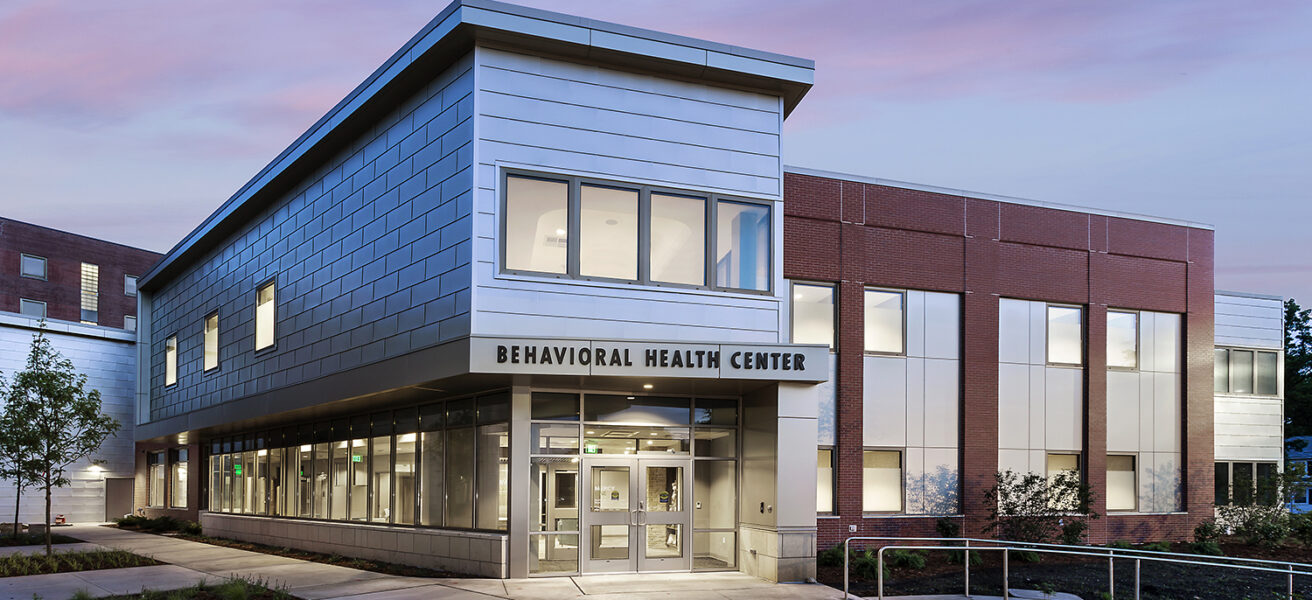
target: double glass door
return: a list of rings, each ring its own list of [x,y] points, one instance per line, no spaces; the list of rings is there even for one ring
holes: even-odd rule
[[[690,531],[690,463],[689,459],[595,457],[584,459],[584,483],[585,497],[582,532],[584,553],[583,572],[617,572],[689,570],[691,563],[687,537]]]

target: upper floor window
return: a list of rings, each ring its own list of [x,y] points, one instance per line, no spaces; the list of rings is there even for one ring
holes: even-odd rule
[[[255,349],[258,350],[272,346],[274,342],[275,297],[276,293],[274,282],[270,282],[258,288],[257,295],[255,317]]]
[[[831,350],[835,347],[834,285],[795,282],[792,286],[792,342],[799,344],[827,344]]]
[[[165,385],[170,386],[176,384],[177,380],[177,336],[170,336],[165,343]]]
[[[1083,365],[1082,321],[1083,311],[1080,307],[1048,305],[1047,310],[1047,360],[1048,364],[1069,365]]]
[[[20,261],[20,275],[24,277],[40,279],[47,279],[47,260],[43,257],[25,254],[21,254]]]
[[[900,354],[905,352],[904,338],[905,312],[905,293],[899,292],[867,289],[864,293],[864,346],[866,352]]]
[[[1278,394],[1278,372],[1279,358],[1277,352],[1235,349],[1215,349],[1214,378],[1214,393],[1244,395],[1261,395],[1274,396]]]
[[[592,279],[724,289],[769,291],[771,276],[771,210],[768,204],[707,195],[687,194],[641,186],[592,181],[584,178],[507,174],[505,181],[504,214],[502,222],[503,269],[513,272],[528,272]]]
[[[80,318],[83,323],[92,324],[98,324],[98,278],[99,274],[98,265],[87,263],[81,263],[81,295],[80,302],[81,314]]]
[[[20,313],[26,316],[38,318],[45,318],[47,315],[45,302],[26,299],[20,299]]]
[[[203,369],[207,371],[218,368],[219,364],[218,323],[218,312],[208,315],[204,320],[204,346]]]
[[[1107,366],[1113,368],[1138,369],[1138,313],[1121,311],[1107,311]]]
[[[124,275],[124,287],[125,295],[135,297],[137,294],[137,277],[132,275]]]

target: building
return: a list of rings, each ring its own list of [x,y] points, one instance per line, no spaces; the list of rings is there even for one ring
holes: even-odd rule
[[[1092,540],[1182,538],[1212,513],[1214,465],[1212,229],[1200,224],[788,167],[779,158],[782,122],[812,85],[812,61],[481,0],[457,0],[189,235],[141,280],[137,443],[148,513],[199,517],[209,534],[500,577],[643,571],[733,570],[790,582],[813,576],[815,552],[853,534],[930,535],[941,517],[978,532],[987,517],[981,494],[999,470],[1078,470],[1096,492]],[[168,475],[176,468],[207,473],[180,483]]]
[[[99,522],[128,513],[133,509],[133,425],[135,418],[136,353],[135,349],[136,277],[146,272],[161,255],[152,252],[0,217],[0,373],[8,380],[25,366],[34,334],[43,327],[54,348],[87,378],[87,387],[101,391],[104,412],[118,420],[124,427],[92,456],[74,465],[69,472],[70,486],[55,490],[51,510],[69,521]],[[44,522],[44,505],[39,493],[28,490],[19,516],[23,522]],[[12,482],[0,482],[0,502],[13,509],[15,492]]]
[[[1304,475],[1312,473],[1312,436],[1293,436],[1286,440],[1287,446],[1285,460],[1297,465],[1301,468]],[[1312,485],[1293,494],[1289,505],[1291,512],[1298,513],[1304,513],[1312,511]],[[1311,484],[1312,478],[1308,478]]]

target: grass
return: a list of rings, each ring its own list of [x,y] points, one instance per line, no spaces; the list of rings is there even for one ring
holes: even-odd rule
[[[187,588],[165,591],[146,591],[136,594],[121,595],[108,597],[104,600],[295,600],[294,596],[281,589],[270,587],[265,581],[234,578],[217,584],[203,583]],[[93,596],[83,591],[73,596],[74,600],[89,600]]]
[[[17,536],[9,535],[0,536],[0,547],[26,546],[29,545],[45,545],[45,538],[44,534],[40,534],[24,533]],[[51,538],[52,544],[60,544],[77,543],[81,541],[64,535],[52,533]]]
[[[14,554],[0,558],[0,577],[7,577],[135,567],[164,564],[150,558],[141,556],[120,550],[108,550],[106,551],[60,552],[48,557],[43,554]]]

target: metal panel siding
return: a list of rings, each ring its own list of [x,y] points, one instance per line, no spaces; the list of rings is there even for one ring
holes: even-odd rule
[[[1217,396],[1215,400],[1215,453],[1217,461],[1236,460],[1281,460],[1283,453],[1283,400],[1276,398],[1224,396]]]
[[[755,295],[519,276],[503,276],[497,271],[500,168],[506,166],[774,200],[781,199],[781,166],[778,150],[783,108],[777,97],[481,47],[476,48],[476,153],[472,329],[476,334],[734,342],[781,342],[787,338],[785,295],[782,277],[782,204],[774,205],[773,295]]]
[[[155,293],[150,331],[151,401],[149,421],[165,418],[400,355],[468,334],[472,245],[473,81],[471,54],[442,73],[286,194]],[[277,282],[274,349],[256,353],[253,348],[255,287],[270,279]],[[208,374],[202,372],[201,318],[217,308],[220,322],[220,369]],[[178,385],[163,388],[163,340],[174,334],[179,336]]]
[[[1283,347],[1283,304],[1279,299],[1256,298],[1218,293],[1215,297],[1215,345],[1220,346],[1236,346],[1279,349]]]

